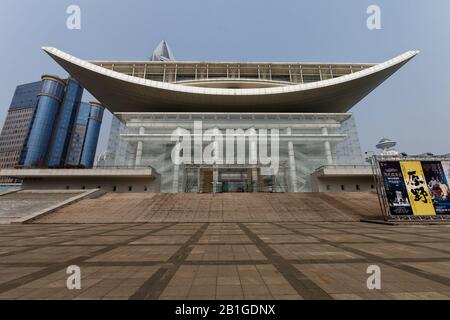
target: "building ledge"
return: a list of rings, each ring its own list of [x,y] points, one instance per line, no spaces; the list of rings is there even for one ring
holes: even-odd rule
[[[97,177],[120,178],[154,178],[160,175],[152,168],[149,167],[145,168],[107,168],[85,169],[0,169],[0,176],[5,176],[5,177],[21,179],[44,178],[80,178]]]
[[[323,166],[317,169],[313,174],[319,178],[338,177],[344,177],[342,176],[353,177],[358,176],[362,177],[373,176],[373,171],[371,165],[341,165],[343,166],[337,165],[329,165],[327,166]]]

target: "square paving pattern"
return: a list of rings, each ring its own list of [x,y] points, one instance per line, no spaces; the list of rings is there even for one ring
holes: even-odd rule
[[[450,299],[450,226],[442,225],[412,226],[392,226],[349,221],[322,222],[318,221],[264,222],[169,222],[161,218],[161,222],[148,222],[65,224],[44,223],[0,226],[0,299],[178,299],[198,299],[202,300],[229,299],[293,300],[310,299]],[[379,265],[381,272],[381,290],[367,289],[367,268],[372,265]],[[66,285],[69,275],[66,270],[70,266],[79,266],[81,271],[81,290],[69,290]]]

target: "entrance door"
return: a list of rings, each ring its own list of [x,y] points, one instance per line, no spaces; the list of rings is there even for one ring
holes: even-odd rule
[[[213,193],[213,170],[207,169],[202,169],[200,173],[200,179],[201,185],[200,183],[201,189],[201,193]]]
[[[251,172],[246,169],[225,168],[225,169],[220,168],[219,171],[219,186],[221,186],[221,191],[225,193],[229,192],[234,193],[251,192],[249,181],[251,181]]]

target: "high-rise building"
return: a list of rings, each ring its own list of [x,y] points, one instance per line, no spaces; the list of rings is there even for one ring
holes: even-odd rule
[[[0,139],[0,168],[11,168],[19,166],[27,168],[36,167],[44,168],[49,167],[59,168],[68,165],[85,167],[89,168],[93,166],[103,114],[103,107],[97,103],[86,104],[81,102],[82,95],[84,90],[74,78],[63,80],[56,76],[44,75],[41,81],[29,84],[18,86],[14,95]]]
[[[29,131],[33,122],[33,118],[36,107],[39,91],[40,93],[41,82],[35,82],[17,86],[4,124],[0,136],[0,168],[13,168],[19,165],[24,147],[26,143]]]
[[[51,142],[52,134],[54,130],[61,104],[63,100],[65,91],[66,83],[57,77],[45,75],[42,78],[42,82],[41,89],[38,95],[39,97],[33,123],[25,149],[24,154],[23,165],[26,167],[43,167],[47,165],[47,157]]]
[[[52,139],[48,153],[48,165],[51,167],[59,167],[64,165],[65,163],[67,153],[70,139],[72,135],[72,131],[79,106],[80,105],[84,89],[73,79],[68,79],[67,82],[66,92],[59,112],[55,126]]]
[[[74,125],[72,135],[69,142],[67,158],[66,159],[66,164],[70,166],[82,166],[88,168],[92,167],[94,163],[97,146],[104,110],[103,106],[95,102],[88,103],[82,102],[79,107]]]
[[[94,164],[95,157],[101,126],[104,113],[104,107],[100,104],[96,102],[90,102],[90,109],[89,120],[87,125],[85,139],[81,154],[80,165],[90,169]]]
[[[80,163],[84,143],[86,135],[87,127],[89,121],[90,109],[90,103],[82,102],[79,107],[76,118],[73,128],[72,135],[69,142],[68,152],[66,160],[66,164],[70,166],[78,166]]]

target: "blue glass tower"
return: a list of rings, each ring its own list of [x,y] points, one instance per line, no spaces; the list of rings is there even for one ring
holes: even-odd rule
[[[92,168],[94,164],[96,151],[103,117],[104,112],[104,108],[101,104],[94,102],[90,102],[90,114],[86,134],[85,140],[81,157],[80,164],[81,165],[87,168]]]
[[[82,102],[79,106],[72,132],[72,135],[70,139],[68,152],[66,159],[66,165],[73,166],[79,166],[83,149],[90,113],[90,104]]]
[[[47,151],[51,141],[53,130],[64,94],[66,83],[57,77],[45,75],[42,78],[42,83],[37,106],[32,127],[30,131],[28,140],[25,151],[23,164],[25,167],[42,166],[46,166]]]
[[[68,79],[67,82],[66,92],[60,109],[55,127],[51,145],[48,154],[48,166],[52,167],[56,167],[64,165],[66,158],[67,151],[74,123],[84,90],[75,79]]]

